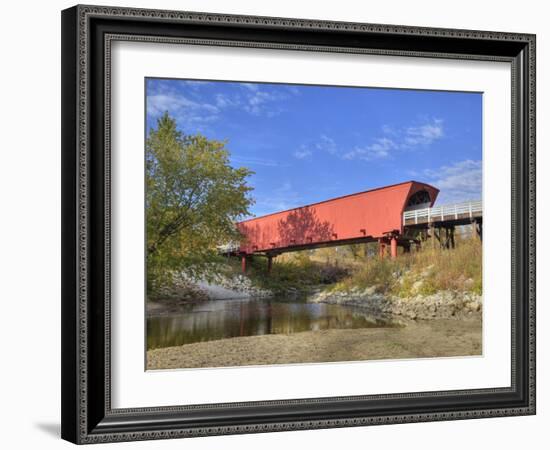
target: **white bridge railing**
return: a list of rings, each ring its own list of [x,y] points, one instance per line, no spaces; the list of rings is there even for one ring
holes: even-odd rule
[[[473,201],[446,205],[442,205],[437,207],[420,209],[414,210],[404,211],[403,216],[404,223],[414,221],[414,223],[423,223],[437,221],[452,220],[453,218],[456,220],[468,217],[471,219],[482,216],[482,201]]]

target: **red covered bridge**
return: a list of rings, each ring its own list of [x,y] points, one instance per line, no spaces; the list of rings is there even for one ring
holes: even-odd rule
[[[381,256],[385,253],[386,246],[390,246],[392,258],[397,255],[397,246],[403,246],[407,251],[411,241],[404,233],[404,212],[432,207],[439,192],[435,187],[417,181],[410,181],[348,195],[240,222],[236,225],[244,237],[237,251],[242,257],[243,271],[246,267],[246,256],[253,254],[261,254],[268,257],[268,269],[273,257],[285,252],[365,242],[379,242]]]

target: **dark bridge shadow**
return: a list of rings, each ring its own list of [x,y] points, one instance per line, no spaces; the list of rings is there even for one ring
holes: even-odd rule
[[[278,233],[281,242],[278,244],[282,247],[288,247],[296,245],[303,245],[312,244],[330,241],[333,237],[335,238],[333,225],[329,222],[319,220],[314,210],[308,207],[304,207],[290,212],[285,219],[281,219],[278,224]]]

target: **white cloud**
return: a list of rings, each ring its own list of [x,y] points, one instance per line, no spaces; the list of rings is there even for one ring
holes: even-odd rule
[[[241,83],[241,86],[253,92],[257,92],[259,89],[259,85],[255,83]]]
[[[412,146],[422,145],[424,146],[429,145],[436,140],[441,138],[444,136],[443,127],[443,121],[440,119],[434,119],[431,121],[416,127],[408,127],[405,134],[405,145]]]
[[[392,157],[392,153],[397,151],[412,150],[419,147],[425,147],[444,137],[443,119],[433,119],[418,126],[410,126],[402,128],[396,128],[390,125],[386,124],[382,126],[381,131],[382,137],[375,137],[367,146],[358,146],[341,156],[345,159],[359,159],[369,161],[376,159],[383,159]]]
[[[241,164],[253,166],[276,167],[280,167],[284,165],[275,160],[253,157],[232,156],[232,161],[237,164]]]
[[[391,139],[384,137],[381,138],[378,138],[371,144],[365,147],[356,147],[351,151],[343,155],[343,159],[359,159],[369,161],[376,159],[382,159],[390,157],[390,152],[399,146]]]
[[[147,97],[147,113],[153,117],[162,115],[167,112],[174,116],[179,125],[185,129],[186,126],[195,126],[213,121],[217,119],[220,112],[220,108],[214,105],[207,103],[202,103],[194,101],[182,95],[156,94]]]
[[[239,106],[240,102],[240,101],[239,97],[233,97],[223,94],[216,94],[215,98],[216,104],[216,106],[222,109]]]
[[[315,144],[315,147],[319,150],[328,152],[330,154],[336,154],[338,150],[335,141],[331,138],[323,134],[320,137],[319,141]]]
[[[338,153],[338,148],[334,139],[324,134],[321,134],[318,140],[308,145],[302,144],[299,149],[294,152],[294,156],[298,159],[303,159],[310,158],[315,152],[320,151],[328,153],[334,155]]]
[[[269,117],[273,117],[282,113],[285,109],[280,106],[280,102],[287,100],[292,96],[300,95],[300,91],[294,86],[281,85],[275,90],[271,86],[252,83],[242,83],[240,84],[244,89],[244,97],[240,105],[247,113],[257,116],[264,115]]]
[[[293,155],[299,159],[310,158],[316,151],[324,151],[333,155],[337,155],[346,160],[361,160],[368,161],[391,158],[395,152],[409,150],[419,147],[425,147],[444,137],[443,120],[439,119],[433,119],[419,125],[397,128],[387,124],[383,125],[381,129],[381,136],[374,137],[365,145],[359,145],[346,152],[342,152],[338,147],[334,139],[326,135],[322,134],[318,141],[308,147],[302,145]]]
[[[301,95],[301,92],[297,86],[293,85],[289,85],[285,87],[291,94],[297,96]]]
[[[194,88],[199,88],[203,86],[211,84],[213,82],[201,80],[182,80],[181,83]]]
[[[304,145],[301,145],[299,149],[294,152],[294,157],[298,159],[304,159],[309,158],[312,156],[313,152]]]
[[[301,94],[295,86],[284,86],[284,89],[274,89],[255,83],[239,83],[242,92],[223,93],[219,92],[205,102],[200,87],[214,83],[195,80],[159,80],[148,89],[147,102],[147,112],[149,116],[157,117],[167,111],[174,117],[182,128],[193,127],[199,130],[207,124],[220,119],[222,113],[232,109],[239,109],[252,115],[272,117],[282,113],[284,109],[280,103],[292,96]],[[184,95],[177,87],[182,85],[188,88]]]
[[[273,105],[274,103],[284,99],[284,96],[257,89],[246,95],[245,101],[243,107],[246,112],[257,116],[262,115],[273,116],[281,113],[282,109]]]
[[[470,160],[468,159],[444,166],[434,170],[425,170],[423,173],[429,183],[440,189],[440,195],[438,199],[438,204],[480,199],[482,194],[482,160]]]
[[[204,110],[213,113],[218,113],[219,109],[215,106],[207,103],[199,103],[189,99],[181,95],[174,95],[158,94],[156,95],[148,96],[147,99],[148,112],[154,115],[158,115],[162,114],[166,111],[172,111],[186,108],[196,110]]]

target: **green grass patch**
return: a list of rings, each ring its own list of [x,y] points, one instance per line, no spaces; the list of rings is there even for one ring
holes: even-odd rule
[[[267,273],[267,258],[260,256],[253,256],[248,259],[246,276],[250,279],[255,286],[270,290],[275,293],[282,293],[290,290],[303,291],[309,291],[321,285],[328,285],[333,284],[350,275],[350,270],[343,266],[311,260],[307,255],[296,253],[290,257],[280,258],[274,258],[271,273]],[[240,273],[241,269],[240,260],[232,259],[230,263],[234,274]]]

